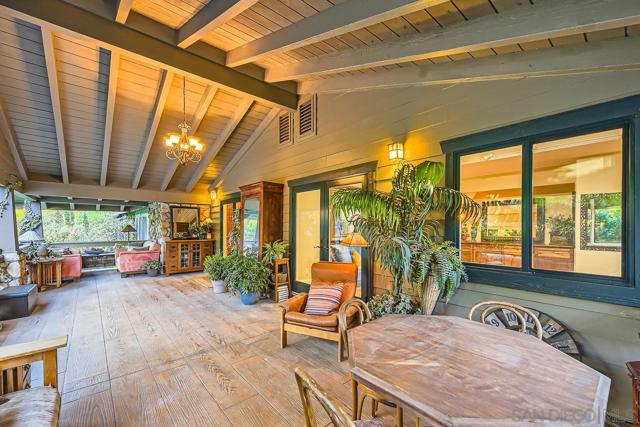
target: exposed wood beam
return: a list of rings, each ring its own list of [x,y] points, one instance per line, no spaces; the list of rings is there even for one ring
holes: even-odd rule
[[[111,139],[114,115],[115,102],[116,98],[120,58],[120,53],[112,51],[110,55],[109,77],[108,84],[108,90],[105,117],[105,125],[103,145],[102,160],[101,168],[100,185],[105,186],[106,184],[110,151]]]
[[[161,80],[148,131],[147,136],[132,185],[132,188],[137,188],[140,182],[149,154],[151,148],[155,139],[158,126],[164,110],[166,102],[172,83],[174,75],[172,71],[163,70],[163,75]]]
[[[271,82],[293,79],[301,79],[315,75],[322,75],[419,60],[483,49],[492,48],[556,37],[579,34],[590,31],[617,28],[640,23],[640,8],[637,0],[566,0],[562,1],[548,0],[540,0],[532,6],[522,6],[500,14],[488,16],[465,22],[435,31],[421,34],[395,41],[308,59],[267,70],[266,80]]]
[[[115,21],[119,23],[124,24],[126,21],[132,8],[133,0],[116,0]]]
[[[303,82],[300,86],[300,94],[321,93],[351,92],[376,89],[460,83],[533,77],[539,77],[640,69],[640,57],[628,53],[640,51],[640,38],[626,38],[528,51],[461,61],[407,68],[370,74],[363,76],[349,76]]]
[[[207,148],[200,163],[195,172],[189,181],[186,187],[186,192],[190,193],[203,175],[211,162],[222,148],[233,132],[246,114],[253,102],[251,99],[244,99],[236,109],[233,115],[228,121],[223,130],[218,136],[211,146]]]
[[[8,115],[2,99],[0,99],[0,128],[2,131],[4,137],[8,144],[20,178],[25,182],[28,178],[27,171],[22,153],[20,149],[15,131]]]
[[[190,50],[183,49],[174,44],[143,32],[117,23],[103,16],[97,15],[63,0],[0,0],[0,12],[7,16],[12,16],[38,25],[45,26],[88,40],[106,49],[118,51],[143,62],[186,75],[191,78],[210,84],[216,84],[236,94],[247,94],[266,103],[293,110],[297,109],[297,94],[225,66]]]
[[[200,126],[210,106],[217,91],[217,87],[213,86],[208,86],[205,91],[194,114],[192,121],[192,134],[195,134]],[[169,185],[179,165],[178,161],[173,161],[161,184],[161,191],[165,191]]]
[[[63,184],[59,182],[30,180],[25,182],[23,193],[36,196],[54,196],[95,199],[98,194],[105,200],[122,200],[126,199],[131,200],[148,202],[153,201],[169,203],[204,204],[210,204],[209,195],[205,192],[199,192],[189,193],[174,191],[167,191],[163,192],[154,190],[138,189],[132,189],[129,187],[118,187],[113,185],[109,185],[104,187],[97,185],[71,184]]]
[[[270,55],[281,53],[347,33],[374,24],[414,12],[428,7],[447,2],[449,0],[349,0],[329,8],[323,11],[230,51],[227,56],[227,65],[233,67],[256,61]]]
[[[69,178],[66,154],[66,150],[64,134],[59,85],[53,40],[53,34],[50,28],[42,27],[41,29],[44,53],[49,86],[58,148],[59,158],[63,183],[69,183]]]
[[[182,48],[188,47],[206,35],[230,20],[255,4],[259,0],[212,0],[190,19],[177,30],[177,34],[178,46]]]
[[[262,135],[273,121],[279,114],[281,110],[277,108],[272,108],[265,117],[248,139],[226,165],[209,187],[209,191],[211,191],[217,187],[221,183],[224,178],[235,166]]]
[[[118,207],[122,205],[136,207],[145,207],[149,203],[143,202],[124,200],[99,199],[93,198],[77,198],[73,198],[74,204],[79,205],[94,205],[99,204],[103,206],[118,206]],[[41,196],[38,200],[54,204],[59,204],[68,203],[68,199],[64,197],[52,196]]]

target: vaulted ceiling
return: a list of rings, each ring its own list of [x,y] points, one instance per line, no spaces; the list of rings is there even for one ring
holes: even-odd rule
[[[640,9],[634,0],[302,0],[0,0],[0,130],[20,175],[28,181],[187,194],[207,189],[243,151],[244,144],[252,144],[281,110],[296,109],[299,94],[364,90],[383,87],[448,83],[639,68],[640,60],[628,52],[640,49]],[[163,138],[182,120],[182,79],[186,79],[186,117],[206,146],[203,162],[181,167],[164,156]]]

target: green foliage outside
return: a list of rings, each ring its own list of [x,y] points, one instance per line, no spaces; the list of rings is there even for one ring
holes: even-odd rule
[[[47,242],[51,243],[72,242],[107,241],[113,241],[126,239],[126,235],[124,235],[119,231],[128,223],[132,223],[132,219],[126,217],[122,218],[117,217],[118,213],[114,212],[98,211],[77,211],[45,210],[42,212],[44,236]],[[17,213],[17,219],[21,222],[24,218],[24,211],[20,209]],[[131,238],[136,239],[135,233],[132,233]]]

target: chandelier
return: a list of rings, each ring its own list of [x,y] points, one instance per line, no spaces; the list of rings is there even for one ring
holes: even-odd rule
[[[167,158],[178,161],[180,165],[185,165],[190,162],[198,163],[202,158],[202,153],[204,146],[200,142],[199,138],[189,134],[191,127],[186,120],[186,77],[183,77],[183,121],[178,126],[180,133],[169,133],[165,139],[165,144],[168,148],[165,154]]]

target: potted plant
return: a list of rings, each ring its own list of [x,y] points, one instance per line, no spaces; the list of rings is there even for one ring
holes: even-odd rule
[[[374,319],[381,317],[387,314],[416,314],[421,312],[420,303],[417,299],[410,295],[401,293],[397,295],[387,292],[372,296],[367,303]]]
[[[448,214],[454,214],[475,225],[482,217],[482,206],[469,197],[457,190],[438,186],[444,175],[444,164],[437,162],[426,161],[416,166],[408,163],[401,164],[394,173],[391,192],[385,192],[356,188],[342,188],[332,195],[331,202],[334,215],[349,218],[357,231],[362,233],[372,249],[376,260],[382,268],[390,273],[394,284],[393,293],[396,297],[405,291],[422,298],[422,312],[430,315],[442,292],[449,298],[459,282],[449,275],[451,265],[455,264],[455,272],[461,279],[465,278],[463,265],[452,261],[451,257],[458,257],[449,243],[439,249],[433,246],[439,239],[441,224],[434,216],[441,218]]]
[[[283,258],[288,246],[287,243],[280,240],[277,240],[270,243],[266,243],[263,245],[262,256],[262,262],[268,266],[272,266],[275,260]]]
[[[159,261],[148,261],[141,266],[146,269],[148,275],[152,277],[158,276],[158,275],[162,270],[162,263]]]
[[[242,303],[246,305],[251,305],[256,303],[262,293],[268,291],[268,279],[270,274],[270,270],[253,256],[237,255],[229,256],[229,267],[226,275],[228,288],[233,292],[239,292]]]
[[[224,256],[218,254],[206,257],[204,263],[204,268],[211,280],[213,287],[213,293],[218,294],[226,292],[225,275],[227,260]]]

